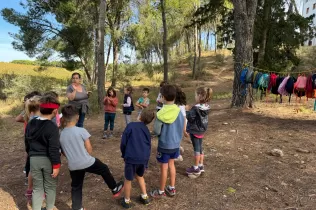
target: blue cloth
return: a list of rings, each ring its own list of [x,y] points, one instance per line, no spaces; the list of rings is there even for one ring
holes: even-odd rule
[[[104,119],[105,117],[104,130],[104,131],[108,130],[108,126],[110,123],[110,130],[113,131],[114,127],[114,122],[116,114],[117,113],[111,113],[105,112]]]
[[[132,181],[135,175],[135,174],[140,177],[143,177],[145,171],[145,167],[146,168],[144,164],[133,164],[125,163],[125,167],[124,171],[125,179],[131,181]]]
[[[131,105],[128,107],[123,107],[123,112],[124,114],[128,113],[130,115],[131,112],[134,111],[134,107],[132,97],[130,94],[126,94],[124,95],[124,99],[123,103],[126,104],[127,102],[128,97],[132,98],[131,99]]]
[[[149,131],[146,125],[142,122],[132,122],[127,125],[127,126],[124,131],[122,137],[120,149],[121,149],[122,157],[125,161],[125,163],[134,164],[147,164],[150,157],[151,149],[151,136]]]
[[[172,153],[168,154],[170,153],[163,153],[158,151],[157,153],[157,157],[156,158],[158,162],[163,163],[168,163],[170,159],[174,159],[178,158],[180,154],[180,150],[178,149],[177,148],[176,152]]]
[[[78,127],[84,127],[85,113],[82,112],[82,109],[80,109],[79,112],[79,117],[78,121],[76,125]]]
[[[165,123],[161,121],[156,118],[155,125],[155,133],[158,135],[158,151],[160,151],[159,149],[170,150],[180,148],[180,144],[182,139],[183,134],[184,122],[185,119],[183,115],[179,112],[178,116],[174,122],[170,124]],[[165,152],[163,151],[161,151],[161,152]]]

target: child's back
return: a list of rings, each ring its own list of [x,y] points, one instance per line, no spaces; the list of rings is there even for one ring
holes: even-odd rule
[[[122,139],[121,147],[122,155],[126,163],[135,164],[147,164],[148,161],[150,156],[151,150],[151,138],[149,130],[146,125],[142,122],[132,122],[127,125],[127,126],[123,134]]]
[[[85,147],[84,142],[85,140],[90,138],[91,135],[88,133],[86,129],[74,126],[72,127],[67,127],[62,130],[60,137],[60,141],[63,151],[66,155],[68,161],[69,169],[72,170],[77,170],[89,167],[90,166],[95,162],[95,158],[91,156],[90,155],[87,151]]]

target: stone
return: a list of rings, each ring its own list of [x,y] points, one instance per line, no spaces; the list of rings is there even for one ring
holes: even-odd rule
[[[297,152],[304,153],[310,153],[310,151],[305,149],[297,148],[299,149],[296,149]]]
[[[283,157],[284,155],[283,151],[279,149],[274,149],[270,151],[270,154],[273,156],[279,157]]]

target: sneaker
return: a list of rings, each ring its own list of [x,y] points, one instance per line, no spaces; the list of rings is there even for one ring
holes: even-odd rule
[[[124,188],[124,183],[125,182],[121,181],[119,182],[118,182],[116,187],[113,191],[112,189],[113,198],[115,198],[119,197]]]
[[[104,132],[103,136],[103,140],[104,139],[108,138],[107,134]]]
[[[112,138],[113,137],[113,133],[110,133],[108,136],[108,138]]]
[[[32,201],[32,192],[34,191],[30,190],[27,190],[25,194],[25,198],[26,197],[28,201]]]
[[[139,199],[141,203],[145,205],[149,205],[150,204],[150,200],[148,196],[145,197],[147,198],[144,198],[140,195]]]
[[[175,159],[175,161],[183,161],[183,159],[182,155],[179,155],[178,158]]]
[[[161,194],[160,194],[158,189],[156,189],[150,192],[151,197],[156,198],[165,198],[166,196],[165,192],[164,192]]]
[[[176,195],[176,189],[174,188],[170,188],[172,187],[168,186],[165,188],[166,194],[167,194],[172,197]]]
[[[200,172],[203,173],[205,172],[204,165],[203,166],[199,166]]]
[[[127,209],[132,208],[132,204],[131,201],[127,202],[126,203],[124,196],[121,201],[121,203],[122,207]]]
[[[190,166],[192,167],[186,169],[186,173],[190,175],[192,174],[195,175],[200,175],[201,173],[200,169],[199,168],[195,169],[194,170],[194,166]]]

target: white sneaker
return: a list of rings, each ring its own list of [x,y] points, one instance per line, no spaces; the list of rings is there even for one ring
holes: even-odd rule
[[[178,158],[175,159],[175,161],[183,161],[183,159],[182,155],[179,155]]]

